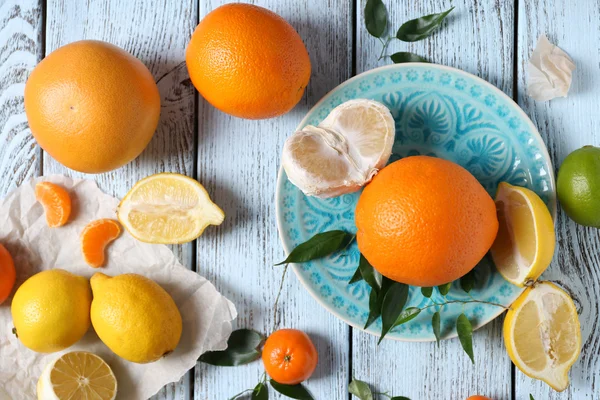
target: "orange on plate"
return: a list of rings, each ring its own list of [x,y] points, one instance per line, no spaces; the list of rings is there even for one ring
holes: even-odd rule
[[[152,74],[141,61],[117,46],[102,41],[84,40],[65,45],[52,52],[37,65],[27,80],[24,96],[25,110],[32,133],[40,146],[60,163],[74,170],[89,173],[106,172],[122,166],[136,158],[149,143],[158,125],[160,110],[160,95]]]
[[[269,376],[278,383],[289,385],[295,385],[309,378],[315,370],[318,360],[317,350],[308,335],[302,331],[294,329],[281,329],[271,334],[267,339],[263,348],[262,357],[265,369]]]
[[[9,297],[15,282],[16,278],[16,273],[13,260],[10,254],[4,246],[0,243],[0,305]]]
[[[365,188],[358,201],[355,214],[358,248],[373,267],[383,275],[393,280],[411,285],[425,287],[440,285],[456,280],[471,270],[485,255],[490,248],[497,234],[498,226],[495,203],[475,177],[462,167],[450,161],[426,156],[414,156],[399,160],[383,168]]]
[[[231,3],[217,8],[208,14],[198,25],[186,50],[186,64],[193,84],[206,100],[219,110],[237,117],[252,119],[271,118],[288,112],[299,102],[309,81],[311,70],[311,65],[308,53],[301,38],[292,26],[278,15],[267,9],[255,5]]]
[[[121,231],[120,225],[117,221],[110,219],[101,219],[90,222],[84,229],[81,235],[81,247],[83,256],[86,263],[92,267],[97,268],[103,266],[105,263],[105,250],[108,244],[116,239],[120,235]]]
[[[47,224],[50,228],[59,227],[65,225],[69,218],[71,211],[71,199],[66,189],[56,184],[49,182],[41,182],[36,184],[35,189],[35,194],[36,198],[42,205],[44,207]]]

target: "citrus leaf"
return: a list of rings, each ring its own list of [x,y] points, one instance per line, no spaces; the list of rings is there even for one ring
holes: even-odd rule
[[[531,395],[533,394],[528,395],[530,396],[530,400],[535,400],[533,396]]]
[[[228,340],[228,345],[227,349],[220,351],[213,351],[207,352],[200,356],[199,361],[209,364],[219,366],[235,366],[247,364],[261,357],[261,352],[259,349],[265,339],[264,335],[256,331],[248,329],[240,329],[232,332]]]
[[[268,388],[264,382],[261,382],[257,384],[252,393],[251,400],[268,400]]]
[[[355,379],[353,379],[348,387],[348,392],[356,396],[361,400],[374,400],[372,392],[370,388],[366,382]]]
[[[381,314],[382,304],[385,296],[393,281],[392,281],[385,277],[382,277],[382,281],[381,288],[378,293],[376,290],[372,289],[370,294],[369,303],[369,313],[364,329],[367,329]]]
[[[408,293],[409,289],[408,285],[398,282],[394,282],[388,290],[384,297],[381,310],[382,324],[382,331],[378,343],[379,344],[387,334],[391,330],[403,309],[408,298]]]
[[[422,287],[421,290],[422,295],[427,298],[430,298],[433,292],[433,288],[431,287]]]
[[[278,392],[290,398],[300,400],[314,400],[313,396],[310,393],[302,384],[291,385],[287,385],[283,384],[277,382],[270,378],[270,383],[273,388]]]
[[[452,284],[452,282],[450,282],[448,283],[443,285],[439,285],[438,288],[439,291],[442,296],[446,296],[449,292],[451,288]]]
[[[385,6],[381,0],[367,0],[364,11],[364,15],[366,28],[369,33],[376,38],[380,38],[386,30],[387,22],[387,11]]]
[[[394,327],[404,324],[417,317],[421,311],[421,309],[416,307],[409,307],[401,312],[393,326]]]
[[[436,28],[439,27],[445,18],[454,8],[454,6],[446,11],[441,13],[432,14],[408,21],[401,26],[397,32],[396,37],[401,40],[407,42],[412,42],[421,40],[431,35]]]
[[[469,357],[474,364],[474,359],[472,339],[472,326],[469,320],[463,312],[457,319],[457,331],[459,339],[464,351]]]
[[[460,279],[460,284],[462,289],[467,293],[469,293],[474,287],[476,283],[476,280],[474,270],[471,270],[465,275],[461,278]]]
[[[410,400],[410,398],[403,396],[395,396],[391,398],[389,399],[391,400]]]
[[[305,242],[300,244],[293,249],[285,260],[279,263],[275,264],[276,266],[289,263],[302,263],[316,259],[322,258],[345,248],[350,243],[353,241],[355,236],[342,230],[334,230],[317,234]]]
[[[440,338],[441,326],[440,314],[439,311],[437,311],[433,314],[432,319],[432,329],[436,339],[436,341],[439,347]]]
[[[420,56],[413,53],[407,52],[396,52],[390,56],[390,58],[393,62],[398,64],[402,63],[413,62],[427,63],[430,62],[426,59]]]
[[[360,256],[359,267],[361,274],[363,278],[372,289],[379,291],[380,289],[379,285],[375,277],[375,271],[374,269],[362,254]]]
[[[355,272],[352,277],[348,283],[351,284],[356,283],[362,280],[363,280],[362,273],[361,275],[360,267],[357,267],[356,271],[355,269]]]

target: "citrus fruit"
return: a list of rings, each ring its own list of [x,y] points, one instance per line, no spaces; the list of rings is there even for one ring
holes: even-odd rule
[[[90,307],[92,296],[88,280],[61,269],[53,269],[40,272],[27,279],[17,290],[13,298],[11,310],[14,325],[18,338],[26,347],[37,352],[48,353],[59,351],[69,347],[81,339],[90,327]]]
[[[294,134],[285,141],[282,157],[282,164],[289,180],[306,194],[323,198],[327,198],[357,191],[368,182],[387,162],[391,154],[395,133],[395,124],[389,108],[373,100],[359,99],[346,102],[336,107],[317,127],[309,125]]]
[[[82,40],[59,48],[44,58],[32,72],[27,81],[24,96],[25,110],[32,133],[40,146],[60,163],[74,170],[89,173],[98,173],[113,170],[131,161],[141,153],[150,141],[158,124],[160,111],[160,95],[152,75],[142,62],[117,46],[102,41]]]
[[[38,400],[114,400],[117,393],[117,383],[114,373],[103,359],[92,353],[81,351],[65,353],[47,365],[37,383],[37,394]]]
[[[502,274],[505,279],[518,286],[522,287],[535,281],[548,267],[552,259],[555,248],[555,236],[554,225],[551,214],[543,201],[532,191],[526,188],[513,186],[507,183],[503,182],[499,185],[495,201],[497,209],[499,224],[498,234],[491,249],[491,255],[498,271]]]
[[[56,184],[49,182],[41,182],[36,184],[35,189],[35,194],[36,198],[42,205],[44,209],[47,223],[50,228],[59,227],[65,225],[69,218],[71,211],[71,200],[68,192],[62,187]]]
[[[311,376],[317,366],[318,358],[318,353],[313,343],[308,335],[302,331],[294,329],[280,329],[271,334],[267,339],[264,345],[262,353],[262,358],[265,369],[269,376],[274,380],[279,383],[287,385],[294,385],[306,380]]]
[[[137,274],[124,274],[112,277],[97,272],[90,280],[93,293],[93,300],[91,306],[91,319],[94,329],[103,343],[117,355],[126,360],[137,363],[147,363],[155,361],[175,350],[182,334],[182,319],[176,304],[168,293],[160,286],[152,280]]]
[[[484,396],[479,395],[475,395],[467,398],[466,400],[492,400],[491,398]]]
[[[498,229],[498,223],[494,201],[476,179],[464,168],[450,161],[428,156],[411,156],[392,163],[381,170],[365,188],[359,198],[355,213],[358,247],[361,253],[378,272],[392,280],[416,286],[427,287],[448,283],[466,274],[482,259],[492,245]]]
[[[16,277],[16,273],[13,260],[10,254],[4,246],[0,243],[0,304],[2,304],[9,296],[15,283]]]
[[[83,257],[87,264],[95,268],[102,267],[105,263],[105,249],[108,244],[116,239],[120,235],[121,231],[120,225],[117,221],[110,219],[101,219],[90,222],[84,229],[81,235],[81,246]]]
[[[503,330],[504,339],[508,354],[512,361],[522,372],[531,377],[545,382],[557,391],[563,391],[569,385],[568,372],[580,354],[581,342],[580,324],[575,304],[568,294],[555,285],[549,282],[537,282],[531,287],[527,288],[513,304],[506,315]]]
[[[585,146],[582,148],[574,151],[567,156],[560,167],[557,179],[557,192],[558,198],[562,207],[569,217],[579,224],[586,226],[590,226],[600,228],[600,148],[591,146]]]
[[[301,38],[291,25],[278,15],[267,9],[249,4],[227,4],[217,8],[204,17],[195,30],[186,51],[186,62],[192,83],[206,100],[219,110],[237,117],[252,119],[271,118],[288,112],[299,102],[309,81],[311,70],[310,58]]]
[[[171,173],[163,173],[150,176],[138,182],[127,194],[121,202],[118,208],[117,213],[119,220],[132,236],[141,241],[152,243],[175,244],[189,242],[200,236],[208,225],[220,225],[224,219],[225,215],[219,207],[211,201],[209,195],[201,184],[195,180],[184,175]]]

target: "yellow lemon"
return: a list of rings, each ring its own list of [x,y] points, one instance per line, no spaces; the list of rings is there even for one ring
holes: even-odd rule
[[[522,372],[531,377],[545,382],[557,391],[563,391],[569,385],[568,374],[569,370],[579,356],[581,347],[581,338],[580,325],[575,304],[568,294],[554,284],[547,282],[538,282],[526,289],[512,305],[505,318],[503,331],[505,343],[508,354],[512,361]]]
[[[499,185],[495,201],[498,215],[499,227],[498,233],[494,243],[491,248],[491,255],[498,270],[506,280],[518,286],[522,287],[535,281],[550,264],[555,250],[555,236],[554,225],[551,214],[543,201],[532,191],[526,188],[513,186],[507,183],[503,182]]]
[[[53,269],[44,271],[32,276],[22,284],[16,292],[11,307],[13,322],[18,337],[25,346],[37,352],[48,353],[59,351],[69,347],[82,338],[89,328],[90,324],[90,307],[92,296],[88,279],[60,269]]]
[[[90,399],[101,400],[114,400],[117,392],[117,381],[111,369],[103,359],[92,353],[81,351],[65,353],[47,365],[38,381],[37,388],[37,394],[38,400],[86,400]]]
[[[129,361],[139,363],[153,362],[174,351],[180,339],[182,331],[182,319],[175,303],[169,294],[155,282],[138,274],[126,274],[110,277],[98,272],[90,280],[94,298],[91,307],[91,322],[101,341],[116,354]]]

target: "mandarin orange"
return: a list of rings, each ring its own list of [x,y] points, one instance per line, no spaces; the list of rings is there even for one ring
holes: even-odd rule
[[[355,217],[358,247],[370,264],[383,275],[395,281],[417,286],[435,286],[450,282],[466,274],[484,257],[495,239],[498,229],[495,203],[475,177],[462,167],[450,161],[426,156],[414,156],[402,159],[383,168],[365,188],[357,203]]]
[[[281,329],[271,334],[267,339],[264,345],[262,353],[262,358],[265,369],[269,376],[278,383],[289,385],[295,385],[309,378],[316,368],[318,361],[318,353],[313,343],[310,338],[305,332],[294,329]]]
[[[49,182],[38,182],[35,187],[35,194],[36,198],[43,206],[47,223],[49,227],[53,228],[65,225],[70,217],[72,205],[70,196],[66,189],[56,184]]]
[[[0,304],[2,304],[9,296],[15,283],[16,277],[16,273],[13,260],[10,253],[7,250],[1,243],[0,246]]]
[[[81,236],[81,246],[83,257],[87,264],[94,268],[100,267],[104,265],[106,260],[105,253],[106,246],[120,236],[121,230],[120,224],[116,221],[111,219],[101,219],[90,222],[83,230]]]
[[[475,395],[467,398],[466,400],[493,400],[490,398],[485,396],[479,395]]]

